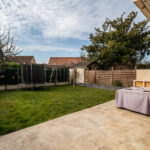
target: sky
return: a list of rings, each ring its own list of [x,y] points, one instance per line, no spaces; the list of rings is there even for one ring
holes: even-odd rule
[[[79,57],[81,53],[81,46],[90,44],[89,38],[89,34],[94,32],[94,27],[99,27],[100,29],[106,18],[113,19],[120,16],[124,12],[128,13],[132,11],[139,11],[136,21],[140,21],[146,19],[144,15],[138,10],[131,0],[0,0],[0,24],[1,28],[10,28],[15,39],[16,44],[18,48],[23,49],[23,52],[19,55],[33,55],[38,63],[48,63],[49,57]]]

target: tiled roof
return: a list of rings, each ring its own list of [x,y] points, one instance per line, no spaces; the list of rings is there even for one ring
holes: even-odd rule
[[[53,68],[64,68],[66,66],[64,65],[56,65],[46,64],[45,67],[46,69]]]
[[[52,65],[60,65],[73,66],[71,65],[76,64],[83,61],[84,60],[80,57],[51,57],[49,61],[49,64]]]
[[[9,62],[15,62],[23,64],[30,64],[33,62],[31,62],[33,58],[34,60],[34,56],[10,56],[7,58]]]

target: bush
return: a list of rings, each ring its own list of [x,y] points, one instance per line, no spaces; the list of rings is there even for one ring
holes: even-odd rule
[[[113,81],[112,85],[117,87],[121,87],[122,85],[120,81],[116,80],[117,81]]]
[[[5,63],[2,67],[2,68],[7,69],[16,69],[21,66],[21,64],[14,62],[5,62]]]

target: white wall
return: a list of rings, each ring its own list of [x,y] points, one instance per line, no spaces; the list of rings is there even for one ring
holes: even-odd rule
[[[150,69],[137,69],[136,72],[136,80],[139,80],[150,81]]]
[[[77,72],[76,83],[84,83],[84,69],[82,68],[77,68]]]
[[[76,81],[76,83],[84,83],[84,68],[77,68]],[[69,77],[71,84],[73,80],[73,76],[74,70],[73,69],[69,69]]]

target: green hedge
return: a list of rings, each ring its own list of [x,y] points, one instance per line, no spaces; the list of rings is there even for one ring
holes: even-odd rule
[[[7,69],[5,68],[10,69],[16,69],[21,66],[21,64],[13,62],[5,62],[5,64],[1,67],[3,68]]]

